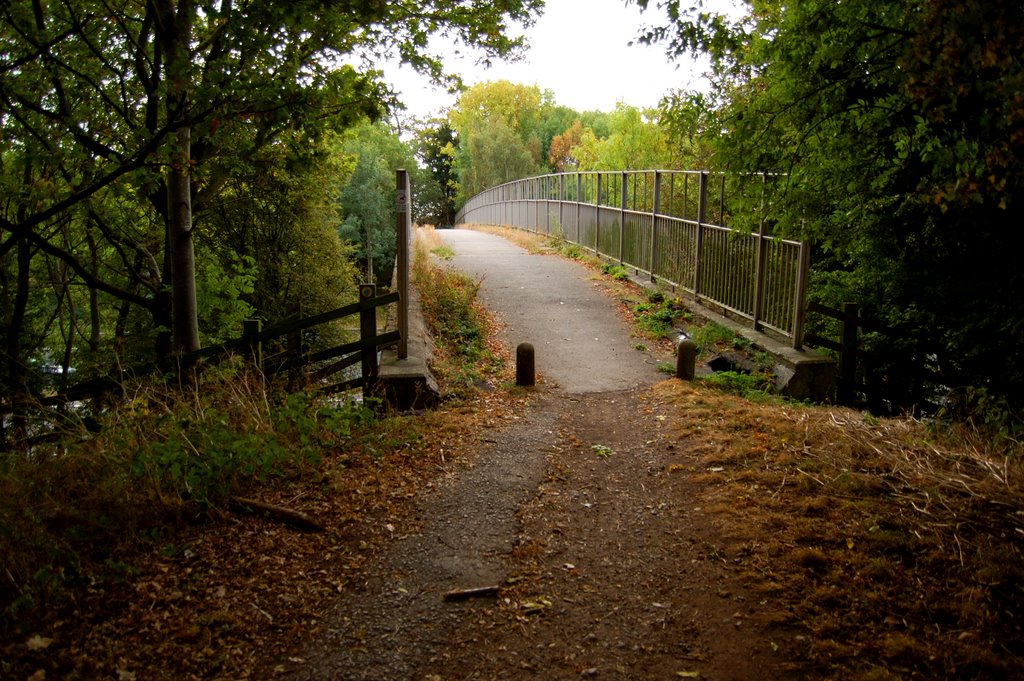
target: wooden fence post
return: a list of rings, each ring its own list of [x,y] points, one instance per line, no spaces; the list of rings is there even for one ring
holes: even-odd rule
[[[397,318],[398,330],[401,335],[397,350],[397,359],[406,359],[408,355],[410,247],[411,205],[410,180],[406,170],[398,169],[396,173],[396,236],[397,286],[401,297],[398,306]]]
[[[798,258],[799,258],[794,306],[792,347],[798,350],[802,348],[806,306],[806,299],[810,262],[810,245],[806,242],[800,242]]]
[[[264,369],[263,359],[262,332],[262,320],[243,320],[243,337],[253,355],[254,362],[258,370],[262,373]]]
[[[841,349],[839,367],[838,403],[843,404],[852,404],[854,392],[856,368],[856,356],[858,347],[858,328],[859,306],[854,303],[843,303],[840,336]]]
[[[360,316],[360,340],[362,344],[361,355],[361,372],[364,383],[363,388],[364,396],[372,394],[378,373],[377,348],[371,343],[376,335],[376,308],[371,304],[376,295],[376,286],[372,284],[361,284],[359,290]]]
[[[290,361],[296,361],[302,354],[302,331],[294,331],[287,334],[286,338],[287,356]],[[289,391],[293,391],[297,390],[301,383],[302,375],[301,370],[298,365],[288,371],[288,377]],[[297,321],[302,319],[302,308],[301,304],[296,304],[294,308],[294,317]]]

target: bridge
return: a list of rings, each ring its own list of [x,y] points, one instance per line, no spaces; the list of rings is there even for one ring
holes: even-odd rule
[[[809,251],[808,244],[772,235],[768,211],[775,177],[762,174],[752,195],[749,183],[732,183],[727,175],[702,171],[649,170],[577,172],[545,175],[517,180],[487,190],[470,199],[457,215],[456,224],[509,226],[573,242],[603,259],[632,270],[635,280],[688,297],[696,313],[729,326],[775,357],[778,391],[799,398],[820,400],[833,395],[836,377],[834,361],[802,348]]]
[[[801,349],[810,248],[805,243],[773,236],[766,208],[770,203],[769,175],[762,175],[754,198],[740,185],[729,186],[726,173],[651,170],[578,172],[546,175],[513,181],[485,191],[469,200],[459,213],[455,223],[506,225],[561,238],[646,276],[652,283],[690,294],[697,303],[719,309],[723,314],[747,321],[752,329],[788,340],[793,348]]]

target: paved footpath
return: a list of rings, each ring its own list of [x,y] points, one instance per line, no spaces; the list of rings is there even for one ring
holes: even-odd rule
[[[645,352],[634,349],[628,325],[593,281],[593,273],[580,264],[550,255],[533,254],[497,236],[472,230],[456,229],[436,232],[456,252],[451,264],[466,273],[481,280],[480,299],[484,306],[500,315],[506,325],[501,338],[513,348],[525,341],[534,345],[536,372],[568,393],[590,393],[620,390],[652,384],[666,377],[656,369],[656,361]]]
[[[529,408],[504,427],[488,431],[479,443],[473,467],[459,472],[421,499],[409,523],[396,527],[396,539],[339,604],[286,676],[294,681],[378,681],[384,679],[498,678],[471,671],[495,654],[493,645],[479,649],[468,644],[482,629],[476,603],[442,604],[439,596],[449,589],[502,583],[512,568],[513,546],[524,540],[518,515],[548,477],[547,456],[558,447],[566,415],[583,428],[590,399],[610,401],[618,413],[632,394],[663,379],[652,356],[634,348],[629,328],[585,267],[553,255],[535,255],[496,236],[469,230],[445,230],[438,232],[456,254],[450,265],[481,281],[480,302],[504,320],[503,339],[511,348],[524,341],[534,344],[536,369],[546,382]],[[540,676],[520,666],[518,656],[500,678],[565,678],[557,675]],[[510,656],[526,655],[536,644],[509,643]],[[449,655],[463,660],[451,668]]]

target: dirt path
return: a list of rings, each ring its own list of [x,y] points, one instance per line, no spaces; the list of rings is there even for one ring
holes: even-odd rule
[[[548,380],[514,424],[485,436],[472,468],[456,474],[420,504],[417,530],[396,537],[365,580],[320,628],[319,635],[290,667],[290,679],[567,679],[585,677],[624,679],[769,679],[778,665],[769,633],[755,624],[758,602],[733,583],[729,565],[714,552],[714,527],[693,499],[686,478],[669,473],[684,454],[660,428],[667,418],[649,388],[659,377],[653,357],[633,349],[628,328],[587,279],[589,271],[557,258],[531,255],[492,236],[473,232],[446,233],[457,253],[455,264],[482,278],[481,299],[505,321],[508,344],[531,338],[538,350],[537,367]],[[447,590],[499,584],[499,595],[460,602],[443,601]]]
[[[687,455],[659,431],[665,415],[646,388],[627,391],[574,395],[547,390],[513,426],[492,434],[473,468],[457,475],[424,502],[417,515],[423,526],[413,534],[397,537],[367,580],[331,617],[290,678],[301,679],[565,679],[585,677],[624,679],[671,679],[699,673],[705,679],[777,678],[772,636],[786,635],[757,625],[758,599],[735,584],[732,568],[717,555],[714,525],[693,501],[687,478],[670,472]],[[500,597],[457,602],[442,601],[447,590],[501,584]]]

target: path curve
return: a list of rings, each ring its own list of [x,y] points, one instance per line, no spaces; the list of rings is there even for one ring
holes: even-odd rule
[[[665,679],[694,674],[722,681],[772,677],[768,640],[751,628],[738,628],[747,613],[736,610],[749,597],[723,588],[728,570],[705,546],[714,541],[714,528],[692,503],[692,488],[665,463],[676,459],[676,444],[661,432],[667,417],[650,390],[661,379],[653,357],[634,348],[629,328],[586,268],[558,257],[534,255],[495,236],[466,229],[440,232],[456,254],[451,265],[481,280],[480,301],[504,320],[503,340],[512,346],[525,341],[535,345],[537,370],[545,379],[524,411],[500,427],[481,433],[473,448],[472,469],[458,470],[418,501],[411,524],[395,527],[393,541],[343,596],[302,653],[282,665],[285,677],[297,681],[325,681],[507,679]],[[441,600],[448,589],[513,584],[500,602],[488,599],[451,603]]]
[[[658,373],[655,360],[645,352],[635,349],[628,326],[594,282],[592,271],[581,265],[559,257],[533,254],[495,235],[466,229],[455,229],[436,232],[456,252],[451,264],[481,281],[480,301],[490,310],[498,313],[507,325],[501,335],[511,348],[525,341],[534,345],[537,372],[568,393],[589,393],[615,391],[652,384],[665,377]]]

